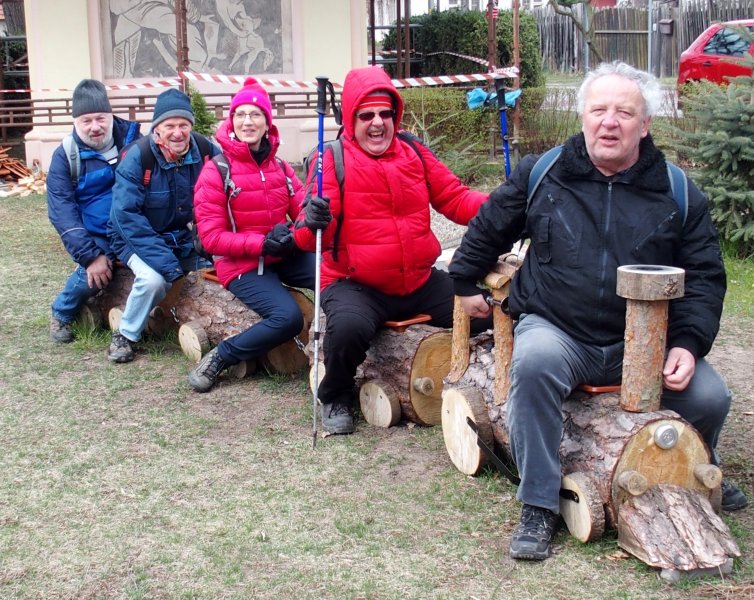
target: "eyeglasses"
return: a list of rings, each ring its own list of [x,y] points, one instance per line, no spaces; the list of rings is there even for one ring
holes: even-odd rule
[[[258,112],[251,112],[247,113],[241,112],[233,112],[233,119],[241,123],[245,122],[247,118],[251,119],[253,121],[257,121],[265,118],[265,114]]]
[[[376,115],[379,115],[380,119],[385,120],[392,120],[395,115],[395,111],[390,109],[388,110],[384,110],[377,112],[373,111],[369,111],[357,114],[356,116],[360,121],[365,122],[370,122],[374,119]]]

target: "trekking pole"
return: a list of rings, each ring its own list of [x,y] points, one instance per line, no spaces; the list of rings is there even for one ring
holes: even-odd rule
[[[317,428],[317,411],[319,380],[319,359],[320,325],[320,309],[321,295],[320,291],[322,250],[322,230],[317,228],[316,235],[315,258],[315,295],[314,318],[314,351],[313,395],[312,404],[313,416],[312,447],[316,448]],[[316,172],[317,184],[317,195],[321,198],[323,193],[322,188],[323,159],[324,147],[324,118],[327,108],[327,95],[328,77],[316,77],[317,83],[317,104],[316,111],[318,115],[318,138]]]
[[[495,78],[494,80],[497,97],[498,108],[500,117],[501,134],[503,143],[505,171],[506,179],[508,179],[511,171],[510,162],[510,154],[508,132],[506,111],[507,113],[507,107],[503,82],[503,78]]]

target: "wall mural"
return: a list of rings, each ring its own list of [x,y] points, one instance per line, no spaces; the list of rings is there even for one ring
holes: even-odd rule
[[[292,72],[290,0],[185,0],[187,12],[187,33],[190,69],[197,72],[207,72],[232,75],[259,74],[282,74]],[[111,79],[168,77],[176,75],[176,20],[174,10],[174,0],[100,0],[104,49],[105,77]]]

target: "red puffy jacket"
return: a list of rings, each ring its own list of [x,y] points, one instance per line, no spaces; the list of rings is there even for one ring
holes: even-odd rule
[[[328,197],[334,218],[323,233],[321,283],[322,289],[340,279],[349,278],[391,295],[407,295],[422,286],[429,278],[433,264],[441,252],[441,245],[430,228],[430,206],[454,222],[466,225],[488,195],[469,189],[441,162],[428,149],[417,143],[421,156],[406,142],[395,136],[387,150],[378,157],[366,153],[354,139],[354,114],[363,97],[376,90],[387,90],[393,97],[393,105],[396,111],[395,124],[399,123],[403,112],[403,101],[385,72],[376,66],[351,70],[344,81],[342,100],[344,131],[342,137],[345,172],[343,199],[336,178],[331,152],[325,152],[323,163],[323,196]],[[298,247],[315,250],[315,234],[303,225],[303,210],[293,231]],[[316,193],[315,176],[310,172],[307,187],[309,193]],[[337,261],[332,251],[338,221],[342,221],[337,239]]]
[[[195,187],[194,206],[197,228],[204,247],[212,254],[222,258],[215,258],[215,267],[221,283],[225,286],[234,278],[257,268],[266,234],[277,224],[288,222],[288,216],[294,222],[299,213],[304,191],[302,184],[291,167],[286,162],[281,166],[275,157],[279,144],[279,134],[275,125],[269,126],[268,137],[273,149],[260,166],[253,159],[247,144],[231,138],[230,133],[234,130],[229,117],[218,129],[216,138],[228,160],[232,181],[242,191],[228,202],[220,173],[215,164],[210,161],[203,167]],[[266,255],[265,264],[271,264],[282,259]],[[289,192],[286,176],[290,177],[294,191],[293,196]]]

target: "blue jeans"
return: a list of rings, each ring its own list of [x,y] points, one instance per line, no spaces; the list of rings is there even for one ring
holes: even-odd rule
[[[69,324],[77,319],[81,307],[91,298],[98,294],[100,290],[96,287],[89,287],[87,280],[87,270],[79,264],[76,269],[69,277],[63,289],[54,300],[51,306],[52,316],[56,319],[63,323]]]
[[[119,332],[132,342],[138,342],[147,325],[150,311],[165,298],[168,290],[172,287],[172,283],[165,280],[162,275],[153,269],[134,253],[126,264],[134,274],[134,281],[120,323]],[[189,257],[179,259],[183,272],[188,272],[211,266],[209,262],[193,253]]]
[[[610,385],[621,383],[624,342],[605,347],[582,344],[537,314],[521,315],[514,333],[514,348],[510,371],[510,390],[507,403],[507,417],[512,453],[521,477],[517,498],[522,502],[559,512],[559,492],[561,477],[559,449],[563,432],[562,403],[579,384]],[[695,427],[711,451],[713,463],[718,464],[715,448],[731,403],[731,393],[721,376],[704,359],[697,359],[694,377],[683,392],[662,391],[661,407],[675,411]]]
[[[293,338],[300,333],[304,323],[303,316],[299,307],[284,284],[294,287],[313,289],[315,282],[315,255],[307,252],[296,252],[280,262],[265,265],[263,274],[259,276],[256,270],[245,273],[229,282],[228,289],[240,300],[263,318],[251,327],[240,333],[221,342],[218,346],[218,352],[223,361],[228,365],[259,357],[275,347]]]

